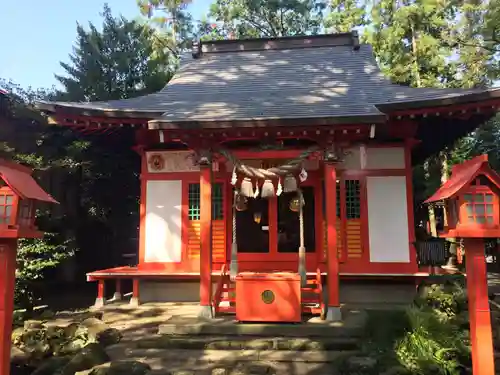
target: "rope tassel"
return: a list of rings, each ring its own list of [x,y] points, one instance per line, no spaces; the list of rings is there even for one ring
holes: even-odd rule
[[[233,167],[233,169],[231,181],[231,185],[235,186],[237,182],[237,180],[236,167]]]
[[[282,194],[283,190],[281,182],[281,176],[278,180],[278,185],[276,195],[279,196]]]
[[[298,189],[296,177],[294,175],[288,174],[290,175],[285,176],[283,183],[283,191],[286,193],[290,192],[294,192]]]
[[[253,186],[251,179],[247,177],[245,177],[241,183],[240,192],[241,195],[248,198],[252,198],[254,197]]]
[[[254,198],[257,198],[259,195],[260,192],[259,189],[258,181],[256,184],[255,191],[253,195]]]
[[[263,184],[261,192],[261,197],[264,198],[270,198],[275,197],[274,185],[273,184],[271,180],[267,179],[266,179]]]

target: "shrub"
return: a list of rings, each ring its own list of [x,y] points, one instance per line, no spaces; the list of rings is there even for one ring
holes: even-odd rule
[[[395,349],[399,362],[413,374],[434,374],[453,375],[462,373],[465,366],[464,360],[470,356],[468,332],[462,329],[450,320],[444,319],[442,313],[429,308],[421,307],[411,307],[406,312],[411,328],[397,344]]]
[[[38,298],[39,288],[47,270],[55,268],[63,261],[74,255],[75,251],[72,240],[64,240],[56,234],[46,233],[43,238],[37,239],[21,239],[18,246],[15,295],[15,304],[16,308],[31,309]]]
[[[419,294],[415,301],[415,305],[423,308],[427,307],[436,310],[437,313],[441,313],[450,318],[462,313],[468,309],[466,291],[463,280],[442,278],[442,279],[435,280],[436,283],[425,285],[421,285],[419,289]]]
[[[462,279],[443,279],[431,281],[438,283],[422,285],[414,304],[406,310],[369,310],[366,331],[366,336],[363,341],[362,355],[377,359],[377,365],[373,370],[373,374],[382,374],[395,372],[416,375],[455,375],[467,373],[471,363],[467,311],[467,296]],[[349,369],[341,373],[350,374]]]

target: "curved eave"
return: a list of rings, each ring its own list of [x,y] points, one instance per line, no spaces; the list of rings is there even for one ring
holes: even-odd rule
[[[63,114],[90,117],[115,118],[132,118],[153,119],[161,116],[165,112],[161,111],[135,110],[128,110],[120,108],[100,108],[96,107],[80,106],[77,104],[69,103],[67,104],[59,102],[36,102],[34,105],[37,110],[53,115],[65,115]]]
[[[386,114],[382,114],[359,115],[329,117],[289,117],[291,118],[275,117],[245,118],[230,120],[219,119],[199,120],[174,121],[165,119],[153,119],[148,122],[148,129],[153,130],[160,129],[164,130],[183,129],[211,129],[234,128],[264,127],[271,126],[312,126],[358,124],[363,123],[367,124],[376,123],[384,123],[387,119]]]
[[[429,109],[437,107],[443,107],[455,105],[469,104],[482,102],[494,99],[500,99],[500,89],[491,89],[475,93],[461,94],[445,97],[420,100],[411,100],[376,104],[375,107],[382,112],[386,114],[397,114],[400,112],[423,109]]]

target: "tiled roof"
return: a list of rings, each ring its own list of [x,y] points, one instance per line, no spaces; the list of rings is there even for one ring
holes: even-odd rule
[[[462,189],[473,181],[481,173],[486,174],[490,179],[493,182],[498,186],[500,186],[500,176],[490,166],[488,162],[488,155],[484,154],[457,165],[453,166],[451,176],[432,196],[427,199],[424,203],[431,203],[444,200],[453,197]]]
[[[485,90],[411,88],[391,83],[379,70],[370,45],[357,46],[350,42],[353,38],[344,38],[348,34],[330,35],[331,40],[337,39],[335,43],[323,42],[308,46],[298,46],[290,43],[314,38],[308,37],[275,39],[270,47],[256,48],[245,48],[245,40],[235,46],[234,41],[208,42],[211,48],[200,47],[200,55],[183,63],[171,81],[158,93],[130,99],[104,102],[82,103],[50,103],[59,106],[94,110],[128,112],[144,112],[147,117],[163,122],[256,120],[298,118],[367,117],[384,116],[377,106],[389,103],[452,98],[474,95]],[[341,36],[349,43],[339,43]]]
[[[3,179],[7,185],[19,195],[22,199],[30,199],[54,203],[58,203],[54,198],[47,193],[41,188],[30,174],[30,170],[27,168],[2,159],[0,159],[0,179]]]

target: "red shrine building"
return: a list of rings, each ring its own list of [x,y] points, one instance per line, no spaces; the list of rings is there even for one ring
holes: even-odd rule
[[[380,72],[370,45],[360,44],[357,32],[327,35],[199,42],[181,62],[181,67],[164,89],[156,93],[131,99],[92,103],[48,102],[37,103],[38,108],[49,116],[51,123],[81,129],[136,128],[137,151],[142,159],[138,266],[99,270],[88,274],[89,281],[99,281],[98,304],[104,301],[104,280],[133,279],[133,302],[162,301],[199,301],[204,313],[236,310],[257,290],[265,303],[288,299],[278,292],[269,293],[270,284],[292,285],[299,279],[299,289],[290,286],[289,293],[297,295],[304,311],[319,312],[315,307],[320,306],[328,319],[339,320],[342,302],[370,302],[412,299],[415,278],[427,275],[419,270],[416,248],[412,180],[412,166],[463,136],[494,115],[500,105],[500,92],[493,90],[411,88],[393,83]],[[239,286],[239,279],[249,282]]]

